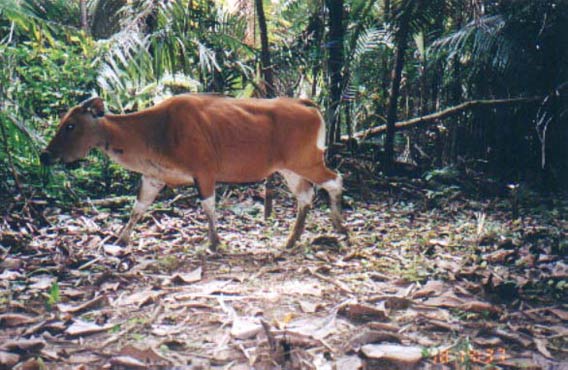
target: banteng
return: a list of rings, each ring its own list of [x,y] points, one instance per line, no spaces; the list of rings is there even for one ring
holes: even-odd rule
[[[96,96],[71,109],[62,119],[56,134],[41,156],[42,163],[49,164],[53,159],[68,163],[84,158],[92,148],[99,148],[114,161],[128,169],[142,174],[141,187],[129,220],[119,234],[119,242],[128,244],[132,229],[165,185],[173,187],[193,184],[197,187],[209,224],[209,240],[212,251],[219,243],[215,222],[215,186],[216,182],[233,183],[247,183],[260,181],[276,171],[283,176],[298,202],[297,218],[287,242],[287,247],[292,247],[303,232],[306,216],[314,195],[312,184],[322,187],[329,195],[331,207],[331,221],[337,231],[345,233],[340,210],[342,187],[342,177],[327,168],[324,161],[325,124],[316,106],[309,100],[285,98],[269,99],[241,99],[204,95],[180,95],[168,99],[153,107],[136,113],[122,115],[104,114],[104,101]]]

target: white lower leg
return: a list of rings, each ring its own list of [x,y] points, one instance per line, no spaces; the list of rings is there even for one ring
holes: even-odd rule
[[[311,187],[306,190],[302,192],[296,193],[296,197],[298,202],[298,208],[310,207],[312,203],[314,196],[314,191],[312,187]]]
[[[303,232],[308,211],[312,203],[314,195],[314,189],[308,181],[291,171],[285,170],[280,172],[284,177],[290,190],[293,192],[297,200],[297,216],[286,245],[287,248],[292,248]]]
[[[342,179],[341,175],[337,175],[336,179],[329,180],[321,184],[321,187],[327,191],[330,199],[331,217],[332,222],[334,226],[338,231],[342,232],[346,232],[346,230],[342,223],[341,208],[341,197],[343,188]]]
[[[139,193],[137,199],[134,204],[128,223],[124,226],[119,235],[119,242],[125,244],[129,243],[131,231],[135,225],[144,214],[156,197],[159,192],[165,185],[162,181],[155,179],[143,176]]]
[[[209,227],[209,241],[212,248],[219,244],[219,240],[216,229],[216,225],[215,202],[215,195],[213,195],[201,201],[202,206],[206,215],[208,219]]]
[[[129,220],[125,226],[124,226],[119,235],[119,241],[123,243],[128,244],[130,240],[130,235],[134,226],[137,223],[149,206],[150,204],[143,203],[137,200],[136,200],[131,213]]]

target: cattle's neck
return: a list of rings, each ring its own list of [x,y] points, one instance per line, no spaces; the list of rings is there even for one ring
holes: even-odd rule
[[[100,139],[97,145],[98,148],[114,160],[125,152],[125,146],[126,142],[125,139],[126,135],[125,130],[116,120],[107,116],[104,116],[98,120],[100,131]]]
[[[192,175],[167,159],[168,157],[160,140],[165,131],[162,116],[155,114],[145,114],[141,112],[127,115],[107,115],[99,119],[100,135],[100,140],[97,146],[112,160],[129,170],[154,178],[159,179],[173,186],[193,183]]]
[[[141,120],[136,117],[130,117],[130,115],[106,115],[99,119],[99,126],[101,131],[100,140],[97,146],[112,160],[132,171],[143,172],[141,166],[141,160],[149,154],[147,140],[141,132],[144,124]]]

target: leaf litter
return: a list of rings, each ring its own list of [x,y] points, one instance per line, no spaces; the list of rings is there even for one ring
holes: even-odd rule
[[[212,255],[205,251],[207,220],[191,196],[169,207],[157,206],[138,225],[129,251],[112,244],[128,208],[45,208],[44,213],[50,226],[20,228],[22,215],[12,215],[3,222],[0,240],[0,367],[73,369],[100,368],[132,369],[188,367],[195,369],[424,369],[441,368],[566,369],[568,360],[568,321],[566,244],[568,200],[558,196],[553,211],[536,207],[541,199],[529,200],[520,219],[511,219],[507,198],[458,196],[432,203],[432,190],[418,190],[425,184],[411,184],[412,180],[389,180],[380,185],[386,190],[370,199],[345,198],[345,219],[351,233],[348,241],[330,232],[324,198],[318,198],[300,245],[291,251],[281,249],[294,216],[293,201],[281,190],[272,221],[263,221],[259,187],[227,191],[219,204],[219,232],[225,242],[221,253]]]

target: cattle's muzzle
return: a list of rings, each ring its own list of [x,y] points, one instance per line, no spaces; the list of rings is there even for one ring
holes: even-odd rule
[[[44,166],[48,166],[52,164],[52,157],[50,153],[46,151],[43,151],[40,155],[40,161]]]

